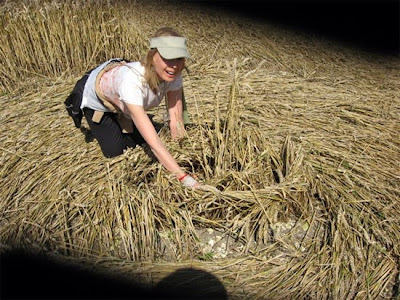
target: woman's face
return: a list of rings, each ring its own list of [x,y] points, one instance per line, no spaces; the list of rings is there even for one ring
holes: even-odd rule
[[[184,66],[185,60],[184,58],[170,59],[165,59],[160,55],[158,51],[157,51],[153,57],[154,68],[160,81],[164,81],[169,82],[173,81],[177,76],[181,73]]]

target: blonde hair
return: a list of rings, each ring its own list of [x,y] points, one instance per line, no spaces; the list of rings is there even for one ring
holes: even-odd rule
[[[158,86],[160,82],[158,77],[155,71],[154,72],[153,62],[153,58],[155,54],[159,51],[155,48],[151,49],[150,49],[144,59],[142,60],[142,64],[145,68],[145,72],[144,76],[152,91],[155,92],[158,90]],[[168,36],[172,36],[183,37],[176,30],[170,27],[162,27],[157,30],[153,36],[154,37]]]

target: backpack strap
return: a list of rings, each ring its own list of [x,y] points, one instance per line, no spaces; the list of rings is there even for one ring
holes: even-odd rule
[[[120,66],[126,64],[126,61],[112,61],[106,65],[98,74],[95,81],[95,91],[98,97],[104,106],[113,112],[116,113],[120,111],[120,109],[106,98],[100,87],[100,81],[102,76],[107,72],[118,66]]]
[[[98,74],[95,81],[95,91],[101,103],[108,109],[112,112],[118,114],[117,120],[122,129],[122,132],[127,133],[133,133],[133,125],[132,120],[128,119],[124,117],[122,111],[114,104],[108,100],[102,91],[100,87],[100,80],[103,75],[107,72],[118,66],[125,65],[128,61],[124,60],[116,59],[109,62]],[[98,123],[100,122],[104,114],[104,112],[99,111],[95,111],[92,118],[92,121]]]

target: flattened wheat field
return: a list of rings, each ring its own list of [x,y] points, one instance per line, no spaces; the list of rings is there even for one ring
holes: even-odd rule
[[[1,104],[0,169],[0,251],[4,257],[15,249],[107,274],[117,274],[151,289],[182,269],[198,272],[194,277],[187,270],[174,284],[183,295],[220,299],[393,299],[399,293],[400,213],[400,57],[366,52],[311,34],[203,7],[170,1],[36,1],[0,1],[0,100]],[[167,25],[177,28],[187,39],[192,59],[187,61],[188,71],[184,71],[184,89],[191,122],[187,128],[187,135],[179,142],[170,140],[167,126],[162,128],[160,136],[177,161],[186,171],[196,174],[201,182],[216,187],[218,191],[195,191],[184,188],[140,146],[116,158],[104,158],[86,123],[77,130],[62,103],[83,73],[109,58],[120,57],[137,60],[146,54],[149,38],[156,29]],[[162,125],[165,105],[148,112]],[[117,288],[109,298],[119,294]]]

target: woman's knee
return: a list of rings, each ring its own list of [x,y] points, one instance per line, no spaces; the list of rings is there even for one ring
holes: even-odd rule
[[[115,145],[101,144],[99,142],[101,150],[103,154],[106,158],[111,158],[116,157],[122,154],[124,154],[123,153],[125,149],[122,147],[118,145]]]

